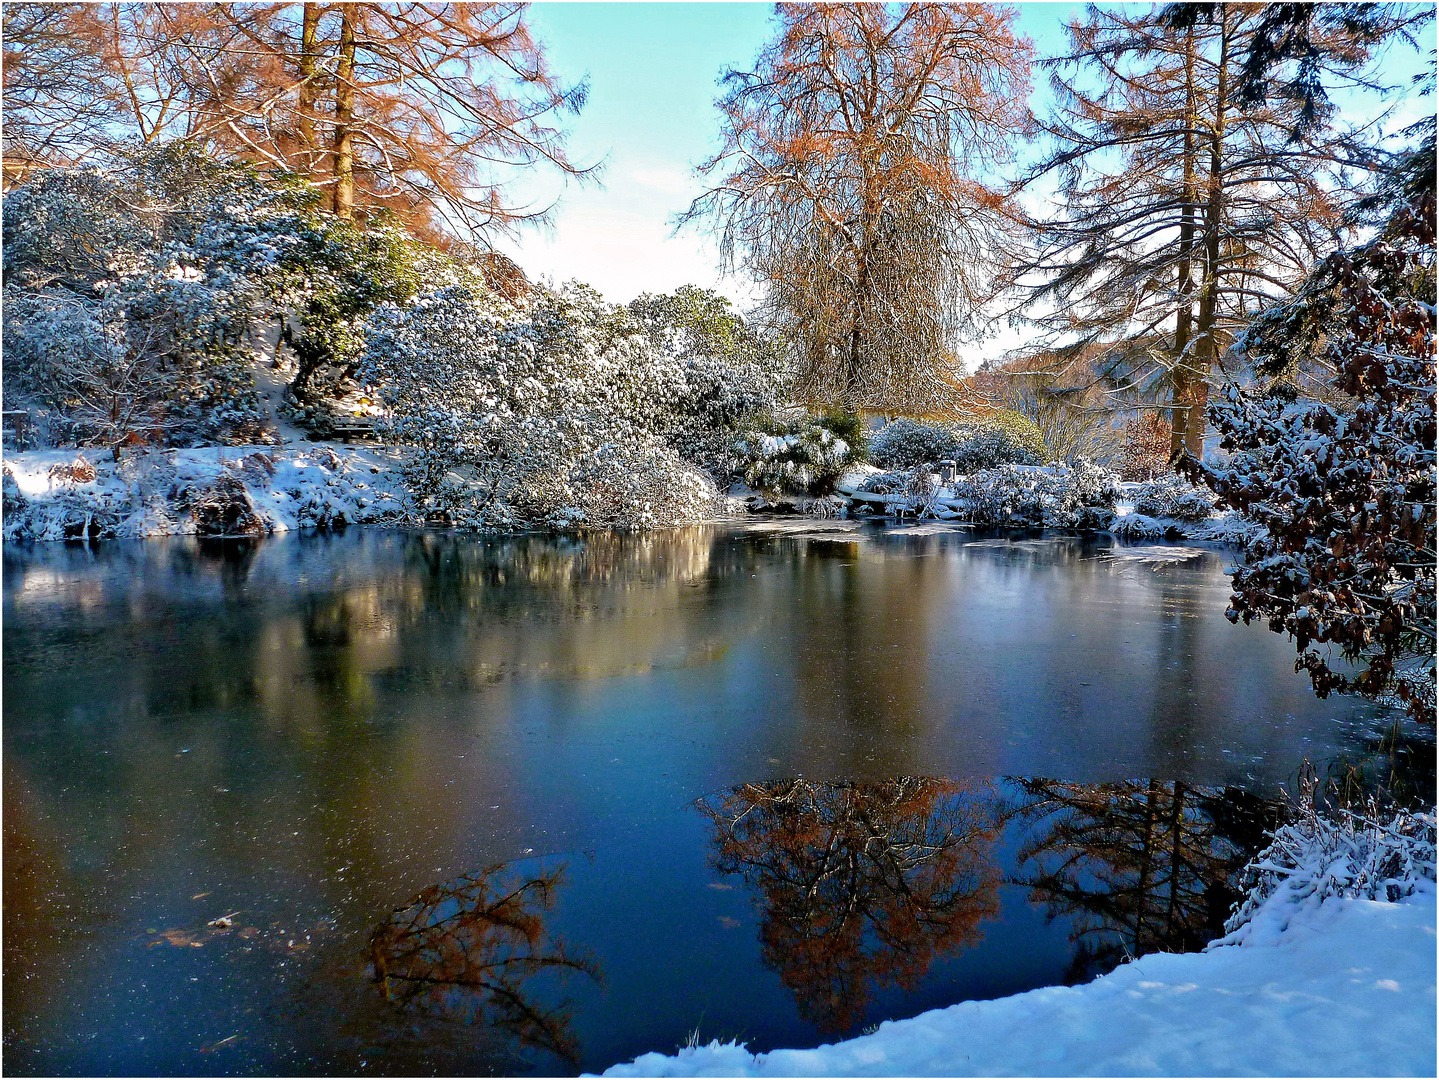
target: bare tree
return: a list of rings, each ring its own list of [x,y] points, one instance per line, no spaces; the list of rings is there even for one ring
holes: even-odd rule
[[[728,71],[723,79],[723,147],[698,170],[718,182],[689,208],[681,221],[710,219],[718,226],[725,255],[764,283],[770,313],[795,353],[798,396],[816,403],[852,409],[926,412],[944,405],[958,370],[950,349],[989,282],[985,269],[989,235],[1004,222],[1003,199],[980,178],[1009,154],[1009,136],[1024,129],[1023,91],[1027,84],[1029,44],[1012,32],[1013,11],[986,5],[779,5],[780,35],[760,55],[752,72]]]
[[[525,984],[542,972],[580,973],[598,980],[599,972],[592,960],[550,937],[543,925],[563,881],[562,868],[529,879],[509,872],[504,865],[425,889],[376,927],[370,945],[374,977],[387,1000],[410,1008],[462,1018],[508,1033],[523,1045],[548,1050],[573,1064],[578,1062],[579,1050],[565,1005],[545,1008],[532,999]]]
[[[113,116],[113,105],[104,91],[104,68],[98,28],[82,3],[56,4],[9,4],[0,11],[0,23],[3,27],[4,179],[6,186],[25,177],[34,166],[75,158],[103,136],[103,125]]]

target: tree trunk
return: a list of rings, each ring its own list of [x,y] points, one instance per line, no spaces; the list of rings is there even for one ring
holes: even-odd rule
[[[334,183],[331,208],[337,217],[349,220],[353,215],[353,148],[354,86],[353,77],[355,53],[354,26],[354,5],[342,3],[339,59],[336,71],[335,116],[333,154]]]
[[[1195,47],[1194,30],[1191,26],[1187,34],[1185,59],[1186,95],[1183,171],[1183,196],[1185,205],[1180,231],[1181,262],[1178,272],[1179,304],[1176,319],[1171,395],[1171,437],[1170,454],[1172,460],[1184,447],[1192,384],[1189,350],[1194,313],[1193,302],[1192,252],[1194,245],[1195,221],[1195,151],[1194,128],[1197,121],[1197,106],[1194,79]]]
[[[314,119],[318,100],[318,84],[317,45],[320,11],[318,3],[307,2],[303,4],[300,58],[298,68],[300,80],[297,127],[303,155],[305,172],[313,179],[317,164],[316,158],[317,144]]]
[[[1230,25],[1228,5],[1220,5],[1220,51],[1218,61],[1213,125],[1210,137],[1210,157],[1207,181],[1208,195],[1205,211],[1204,257],[1205,269],[1199,304],[1194,381],[1189,394],[1191,405],[1186,422],[1185,449],[1192,456],[1202,459],[1204,434],[1207,427],[1206,409],[1209,377],[1218,358],[1217,321],[1223,203],[1223,146],[1227,116],[1229,44]]]

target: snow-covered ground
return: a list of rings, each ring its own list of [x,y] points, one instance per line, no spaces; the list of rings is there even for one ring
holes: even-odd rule
[[[416,520],[402,472],[407,452],[397,447],[292,441],[282,446],[219,447],[126,452],[118,463],[104,451],[48,450],[6,454],[3,461],[3,536],[6,541],[129,538],[176,534],[215,533],[259,535],[298,528],[350,524],[397,524]],[[1128,541],[1156,539],[1241,543],[1253,536],[1255,526],[1232,513],[1214,513],[1201,522],[1135,514],[1132,485],[1122,485],[1110,531]],[[837,496],[770,498],[736,485],[722,512],[781,510],[816,517],[843,517],[847,501],[856,499],[892,511],[903,507],[914,517],[913,496],[862,494],[858,486],[880,470],[860,465],[840,479]],[[943,487],[935,498],[923,500],[923,517],[955,523],[967,521],[963,501]],[[1054,467],[1016,467],[1035,476],[1054,476]]]
[[[679,1050],[674,1056],[652,1053],[606,1071],[605,1076],[657,1076],[1282,1075],[1436,1075],[1436,908],[1434,883],[1421,880],[1415,893],[1398,902],[1335,897],[1290,911],[1279,932],[1246,935],[1242,944],[1212,946],[1203,954],[1149,954],[1083,986],[1046,988],[993,1001],[970,1002],[883,1024],[873,1034],[808,1050],[789,1049],[754,1055],[734,1043]]]
[[[3,464],[4,537],[5,541],[123,538],[222,531],[256,535],[313,526],[398,522],[409,512],[400,451],[389,447],[295,442],[284,446],[212,447],[127,453],[117,462],[107,453],[56,450],[6,454]]]

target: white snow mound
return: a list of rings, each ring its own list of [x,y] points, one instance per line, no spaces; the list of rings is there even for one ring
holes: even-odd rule
[[[682,1050],[674,1056],[651,1053],[607,1070],[606,1076],[1022,1076],[1436,1075],[1436,912],[1434,884],[1424,880],[1413,895],[1397,903],[1334,897],[1293,915],[1281,936],[1268,942],[1218,947],[1203,953],[1147,955],[1083,986],[1045,988],[997,1000],[965,1003],[884,1024],[873,1034],[808,1050],[785,1049],[756,1055],[733,1043]]]

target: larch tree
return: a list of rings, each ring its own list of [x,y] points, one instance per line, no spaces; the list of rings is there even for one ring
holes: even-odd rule
[[[0,26],[3,30],[3,125],[4,177],[6,185],[24,178],[32,168],[76,157],[103,135],[103,127],[114,110],[103,89],[105,73],[97,24],[86,18],[85,4],[11,4],[0,10]]]
[[[384,207],[434,239],[446,232],[484,239],[545,211],[513,202],[507,188],[518,170],[545,164],[573,177],[589,173],[567,154],[562,119],[583,107],[587,86],[568,83],[553,71],[526,24],[523,4],[409,3],[110,4],[65,6],[63,32],[92,41],[101,60],[97,78],[84,90],[89,107],[77,118],[80,89],[70,86],[45,95],[28,88],[41,77],[25,50],[16,51],[15,92],[6,70],[5,114],[67,149],[70,160],[128,137],[147,142],[184,138],[224,155],[295,172],[325,190],[328,207],[341,218]],[[41,21],[28,4],[7,10],[7,70],[12,59],[8,27],[18,18]],[[45,63],[54,68],[65,57],[52,48]]]
[[[1401,11],[1359,27],[1338,18],[1309,24],[1305,51],[1274,47],[1275,16],[1260,4],[1177,5],[1141,13],[1092,7],[1069,27],[1071,49],[1047,62],[1055,95],[1054,112],[1041,126],[1055,147],[1026,177],[1026,183],[1053,176],[1060,210],[1032,220],[1035,247],[1018,265],[1020,292],[1057,356],[1105,351],[1101,372],[1126,405],[1161,402],[1168,391],[1174,451],[1202,454],[1208,384],[1227,346],[1261,303],[1290,294],[1343,233],[1345,192],[1353,186],[1349,169],[1368,165],[1359,132],[1340,130],[1313,82],[1363,83],[1375,43],[1404,27],[1409,16]]]
[[[779,33],[750,71],[727,71],[722,80],[722,147],[698,169],[713,185],[680,219],[714,222],[727,260],[749,271],[765,288],[768,314],[791,346],[798,398],[847,410],[930,411],[953,394],[953,345],[989,284],[990,234],[1006,221],[1003,198],[984,178],[1010,154],[1010,136],[1024,129],[1030,45],[1014,33],[1012,10],[978,5],[778,5]]]

